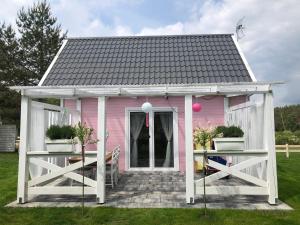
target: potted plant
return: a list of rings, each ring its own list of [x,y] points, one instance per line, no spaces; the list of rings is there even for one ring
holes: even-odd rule
[[[244,133],[241,128],[240,128],[236,126],[228,126],[230,127],[222,126],[218,126],[215,130],[213,135],[218,137],[213,139],[215,148],[215,150],[220,150],[218,151],[225,150],[244,150]]]
[[[198,127],[194,130],[193,134],[193,138],[195,146],[195,150],[201,150],[199,149],[205,150],[210,149],[210,145],[212,136],[211,136],[212,134],[210,129],[206,129]],[[201,156],[196,156],[195,158],[194,165],[195,171],[201,171],[203,168],[203,157]]]
[[[79,122],[75,127],[74,130],[75,135],[78,140],[81,147],[82,167],[82,216],[84,213],[84,181],[85,173],[84,175],[85,167],[84,165],[85,161],[85,148],[87,144],[93,144],[98,142],[98,140],[92,138],[94,130],[95,129],[87,127],[86,123],[83,124]]]
[[[203,149],[205,149],[210,148],[211,134],[211,133],[208,129],[200,128],[199,127],[194,130],[193,136],[195,147],[198,150],[202,148]]]
[[[61,126],[57,125],[52,125],[47,129],[46,133],[46,137],[47,135],[48,139],[46,139],[46,147],[48,152],[70,152],[74,151],[74,143],[73,139],[75,136],[75,131],[73,127],[68,125]]]

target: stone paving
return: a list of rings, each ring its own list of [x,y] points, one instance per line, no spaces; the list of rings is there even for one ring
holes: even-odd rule
[[[189,205],[185,203],[185,176],[178,172],[127,172],[122,174],[118,184],[114,189],[107,187],[106,198],[106,203],[102,205],[95,204],[95,197],[87,196],[85,200],[85,205],[89,207],[107,206],[114,207],[137,208],[204,208],[202,196],[196,196],[195,204]],[[292,208],[280,201],[274,206],[268,205],[266,197],[262,196],[209,196],[207,199],[207,208],[231,208],[244,209],[283,210],[291,210]],[[50,196],[45,195],[31,198],[27,204],[17,204],[16,201],[9,204],[6,206],[13,207],[75,207],[81,205],[81,196]],[[217,181],[217,184],[222,185],[242,185],[246,183],[238,179],[230,177],[232,178]]]

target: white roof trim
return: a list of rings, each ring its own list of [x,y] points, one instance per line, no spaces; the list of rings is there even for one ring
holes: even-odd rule
[[[235,37],[234,36],[233,34],[232,37],[232,38],[235,44],[242,59],[242,60],[244,63],[247,69],[247,71],[248,71],[253,82],[257,82],[257,81],[256,77],[255,77],[253,72],[245,57],[245,56],[242,51]]]
[[[63,40],[63,41],[62,45],[57,53],[49,66],[43,76],[38,85],[38,86],[42,86],[43,83],[49,73],[52,68],[54,64],[58,58],[60,54],[65,46],[67,42],[67,40]]]
[[[208,84],[204,85],[199,84],[183,85],[175,85],[137,86],[62,86],[29,86],[9,87],[13,90],[17,90],[21,91],[21,94],[34,98],[47,98],[51,97],[60,98],[88,97],[111,96],[126,96],[130,97],[135,96],[169,96],[200,95],[217,95],[240,94],[255,94],[268,92],[272,90],[272,84],[277,84],[279,83],[253,82],[249,82],[245,83],[237,83],[215,84]]]

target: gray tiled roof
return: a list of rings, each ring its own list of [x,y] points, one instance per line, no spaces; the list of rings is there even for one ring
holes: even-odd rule
[[[67,43],[42,84],[46,86],[59,85],[136,85],[159,84],[178,84],[201,83],[238,82],[251,82],[252,80],[244,63],[233,41],[231,34],[220,34],[216,35],[192,35],[158,36],[112,37],[94,38],[74,38],[68,39]]]

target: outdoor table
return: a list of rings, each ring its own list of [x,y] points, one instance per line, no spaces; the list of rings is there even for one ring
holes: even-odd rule
[[[72,164],[78,162],[82,160],[82,157],[80,156],[72,156],[74,157],[70,157],[68,160],[69,163]],[[111,152],[107,152],[105,157],[105,161],[108,162],[112,159],[112,150]],[[96,162],[90,165],[91,166],[96,166]]]

